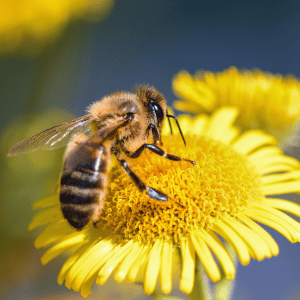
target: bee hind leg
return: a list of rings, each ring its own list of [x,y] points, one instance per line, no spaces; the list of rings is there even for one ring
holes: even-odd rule
[[[125,160],[119,160],[119,161],[121,165],[124,169],[125,171],[130,177],[134,182],[140,191],[142,191],[146,190],[148,196],[154,199],[162,201],[168,201],[168,195],[165,194],[155,189],[145,185],[141,180],[128,166]]]

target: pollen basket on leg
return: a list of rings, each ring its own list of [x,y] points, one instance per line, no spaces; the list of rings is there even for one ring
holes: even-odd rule
[[[179,162],[171,161],[153,154],[146,150],[144,154],[130,162],[133,170],[146,184],[168,195],[169,199],[165,202],[152,199],[137,189],[132,181],[121,169],[116,171],[117,166],[114,167],[113,176],[110,181],[107,193],[106,201],[102,216],[103,226],[113,232],[118,238],[127,240],[132,239],[142,242],[151,242],[160,237],[167,239],[172,238],[175,243],[179,243],[180,238],[188,237],[194,228],[211,229],[214,221],[230,216],[234,217],[244,210],[249,208],[254,204],[263,200],[263,195],[260,189],[261,184],[258,175],[245,156],[239,154],[228,146],[205,137],[185,136],[187,141],[187,147],[178,147],[179,136],[164,137],[164,150],[168,153],[196,161],[196,165],[192,166],[189,162]]]

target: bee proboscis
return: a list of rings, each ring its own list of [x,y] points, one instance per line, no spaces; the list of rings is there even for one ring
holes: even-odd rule
[[[174,161],[188,161],[194,165],[196,162],[167,153],[158,146],[161,142],[161,133],[162,125],[166,117],[175,119],[184,143],[185,141],[176,118],[171,115],[167,114],[167,107],[165,97],[154,88],[144,85],[137,87],[133,93],[127,92],[116,92],[104,97],[90,106],[87,115],[42,131],[18,143],[9,150],[8,156],[13,156],[41,149],[50,150],[65,145],[70,141],[65,153],[63,170],[61,178],[60,197],[62,212],[67,221],[77,230],[82,230],[91,220],[95,224],[99,221],[105,199],[111,155],[115,155],[121,165],[134,182],[140,191],[146,191],[148,196],[156,200],[167,201],[169,197],[162,192],[145,185],[142,181],[129,167],[126,161],[126,157],[135,158],[139,157],[143,150],[147,149],[156,154]],[[152,137],[153,143],[148,143],[149,136]]]

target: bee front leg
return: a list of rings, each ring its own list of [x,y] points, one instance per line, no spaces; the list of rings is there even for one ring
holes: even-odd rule
[[[125,160],[119,160],[120,163],[123,168],[124,168],[125,172],[129,175],[136,185],[140,191],[142,191],[146,190],[148,196],[154,199],[162,201],[167,201],[169,196],[155,189],[145,185],[139,178],[128,166],[128,165]]]
[[[183,158],[170,154],[167,153],[163,150],[157,146],[152,144],[143,144],[142,146],[133,153],[129,155],[131,158],[135,158],[139,157],[144,149],[146,148],[152,152],[156,154],[166,158],[170,160],[177,161],[186,161],[191,163],[195,166],[196,162],[188,159]]]

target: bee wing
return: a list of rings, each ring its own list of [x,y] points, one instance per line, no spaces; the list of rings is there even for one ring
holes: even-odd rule
[[[122,116],[114,118],[114,120],[103,124],[103,126],[95,132],[91,134],[88,138],[83,140],[76,143],[77,144],[70,153],[66,156],[64,164],[64,172],[70,172],[74,170],[79,166],[88,165],[94,169],[95,171],[99,171],[100,164],[99,163],[99,155],[97,155],[99,147],[106,141],[110,138],[122,127],[126,125],[130,121]]]
[[[32,136],[18,143],[12,147],[9,151],[7,155],[10,156],[14,156],[22,154],[40,149],[48,150],[52,150],[66,145],[72,136],[79,131],[84,133],[88,132],[91,128],[90,127],[91,119],[89,115],[84,116],[61,124],[47,129]]]

